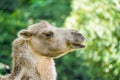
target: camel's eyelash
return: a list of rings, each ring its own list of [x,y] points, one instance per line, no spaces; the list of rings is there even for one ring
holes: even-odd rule
[[[44,32],[46,33],[42,33],[47,37],[49,38],[53,37],[54,33],[52,32]]]

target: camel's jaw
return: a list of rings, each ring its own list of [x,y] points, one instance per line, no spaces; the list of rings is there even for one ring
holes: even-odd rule
[[[80,48],[84,48],[86,46],[84,42],[80,43],[74,42],[76,43],[72,43],[72,47],[76,49]]]

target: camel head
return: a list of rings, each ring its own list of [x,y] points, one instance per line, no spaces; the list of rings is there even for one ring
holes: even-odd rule
[[[24,41],[28,42],[28,46],[30,46],[30,47],[33,52],[43,56],[50,57],[55,58],[53,57],[58,57],[64,55],[66,53],[75,49],[84,48],[85,46],[84,41],[85,43],[85,38],[81,33],[76,30],[64,28],[60,28],[54,27],[49,23],[46,21],[41,21],[41,22],[34,24],[28,27],[29,28],[25,30],[21,30],[18,34],[19,38],[23,39]]]

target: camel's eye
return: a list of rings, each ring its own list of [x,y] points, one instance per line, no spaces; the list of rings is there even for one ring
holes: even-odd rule
[[[53,32],[48,32],[44,33],[45,36],[49,38],[53,37]]]

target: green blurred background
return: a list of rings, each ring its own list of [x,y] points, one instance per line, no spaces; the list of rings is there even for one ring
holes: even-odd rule
[[[86,41],[87,47],[84,49],[74,51],[60,58],[55,60],[58,74],[58,79],[56,80],[120,80],[120,0],[0,0],[0,62],[9,65],[11,70],[12,61],[11,54],[11,42],[17,37],[16,35],[18,31],[32,24],[41,20],[46,20],[48,21],[55,26],[62,27],[72,28],[78,30],[85,35],[87,39]],[[2,64],[0,64],[1,69],[0,70],[0,75],[8,74],[10,70],[7,70],[2,68]]]

